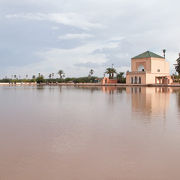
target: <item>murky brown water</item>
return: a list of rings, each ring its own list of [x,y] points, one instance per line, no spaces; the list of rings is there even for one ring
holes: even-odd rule
[[[0,87],[0,180],[172,180],[180,180],[180,89],[166,88],[85,88],[63,87]]]

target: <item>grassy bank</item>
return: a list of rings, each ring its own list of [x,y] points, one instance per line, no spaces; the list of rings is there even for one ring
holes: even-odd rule
[[[0,83],[7,83],[11,84],[22,83],[35,83],[35,82],[39,84],[42,83],[47,83],[45,84],[54,83],[96,83],[100,82],[102,78],[94,77],[87,77],[71,78],[60,78],[62,79],[58,78],[54,79],[50,78],[49,79],[45,79],[41,76],[34,79],[2,79],[1,78]]]

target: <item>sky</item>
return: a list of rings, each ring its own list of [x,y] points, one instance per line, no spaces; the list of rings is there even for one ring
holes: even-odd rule
[[[57,76],[58,70],[62,69],[65,73],[67,77],[74,77],[87,76],[91,68],[94,69],[96,76],[103,76],[106,68],[114,65],[118,72],[130,70],[130,64],[131,58],[148,50],[163,56],[162,50],[167,49],[166,57],[171,67],[171,73],[175,73],[173,65],[178,57],[180,50],[180,26],[179,22],[180,16],[179,10],[180,4],[180,0],[153,0],[149,1],[141,0],[37,0],[0,0],[0,78],[9,77],[15,75],[22,77],[36,75],[40,73],[47,77],[51,72]]]

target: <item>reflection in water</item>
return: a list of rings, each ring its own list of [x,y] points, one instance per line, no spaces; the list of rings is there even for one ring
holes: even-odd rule
[[[74,87],[78,90],[78,89],[82,89],[90,91],[92,93],[99,91],[100,87],[91,87],[85,86],[81,86],[79,87],[78,86]]]
[[[126,90],[127,94],[130,94],[131,96],[132,110],[134,112],[141,112],[149,116],[152,115],[165,114],[169,106],[170,96],[171,91],[173,91],[169,88],[155,87],[150,88],[142,87],[127,87]]]
[[[178,91],[177,94],[177,103],[180,111],[180,91]]]
[[[45,86],[41,85],[36,86],[36,89],[39,90],[44,90],[45,88]]]
[[[126,88],[120,87],[108,86],[110,87],[106,86],[104,86],[101,88],[103,92],[110,94],[119,93],[123,93],[121,92],[126,91]]]
[[[180,118],[180,89],[166,88],[155,88],[135,87],[131,88],[109,87],[77,87],[40,86],[36,87],[0,87],[0,165],[0,180],[62,180],[159,180],[180,179],[179,170],[180,162],[180,158],[179,154],[180,150],[180,124],[178,123]],[[145,118],[151,119],[151,123],[145,124]],[[166,119],[166,124],[162,122]]]
[[[180,111],[180,89],[178,88],[174,88],[173,91],[176,95],[177,105],[179,108],[179,113]]]

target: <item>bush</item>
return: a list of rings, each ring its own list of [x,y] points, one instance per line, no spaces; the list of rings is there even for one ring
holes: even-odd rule
[[[42,75],[38,77],[37,76],[36,81],[39,85],[40,84],[45,82],[44,77]]]
[[[1,79],[0,82],[3,83],[30,83],[37,82],[38,84],[45,83],[73,83],[71,82],[76,83],[96,83],[98,82],[98,78],[93,76],[94,77],[85,77],[73,78],[57,79],[44,79],[44,78],[42,75],[40,76],[35,79]]]

